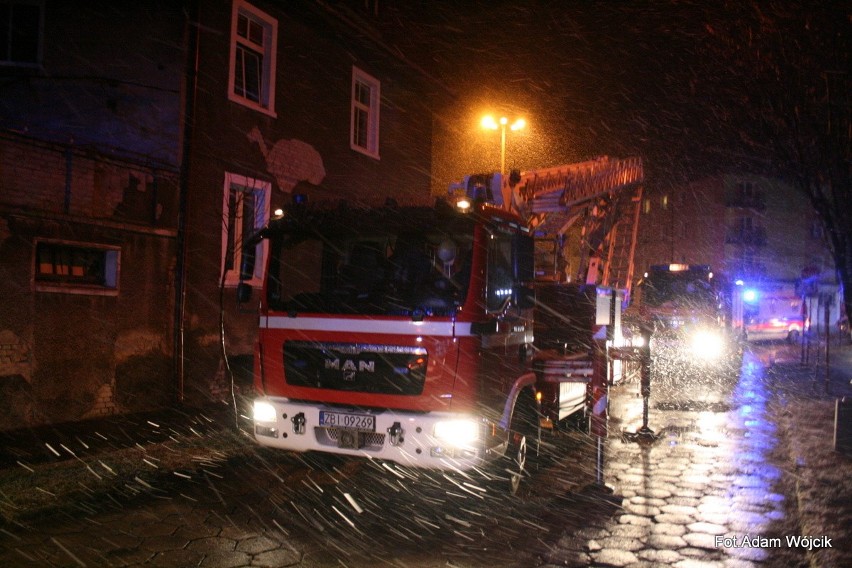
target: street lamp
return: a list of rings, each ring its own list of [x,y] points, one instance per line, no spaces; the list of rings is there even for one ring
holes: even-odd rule
[[[501,160],[500,171],[501,175],[505,174],[505,161],[506,139],[506,129],[508,124],[510,130],[515,131],[521,130],[525,127],[526,123],[523,118],[518,118],[509,126],[507,117],[501,117],[498,122],[492,115],[487,115],[482,118],[481,124],[483,128],[495,130],[501,129]]]

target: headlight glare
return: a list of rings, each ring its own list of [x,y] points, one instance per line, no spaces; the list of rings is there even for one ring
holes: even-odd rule
[[[253,402],[253,418],[255,422],[276,422],[277,414],[275,407],[271,404],[267,402],[259,400]]]
[[[471,444],[479,439],[479,435],[480,427],[477,421],[470,419],[459,419],[455,420],[448,420],[437,422],[434,428],[434,436],[439,440],[454,445],[467,445]]]
[[[692,352],[695,357],[705,360],[714,360],[719,358],[723,355],[724,349],[724,341],[722,336],[718,333],[706,330],[701,330],[694,333],[691,343]]]

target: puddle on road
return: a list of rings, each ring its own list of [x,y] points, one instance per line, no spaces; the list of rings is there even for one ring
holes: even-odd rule
[[[593,530],[581,547],[563,553],[561,560],[568,561],[586,560],[590,563],[608,563],[614,551],[595,547],[601,542],[612,542],[615,537],[629,537],[633,545],[618,550],[618,561],[670,565],[692,561],[762,563],[771,559],[771,549],[723,546],[725,542],[741,542],[743,537],[780,536],[771,533],[776,522],[784,518],[785,497],[774,490],[782,473],[770,463],[770,455],[777,443],[776,430],[768,415],[767,404],[771,396],[764,381],[765,366],[747,353],[738,382],[727,387],[727,392],[715,393],[696,401],[661,398],[659,389],[652,391],[648,425],[655,433],[654,443],[634,444],[635,436],[611,436],[607,443],[605,479],[621,498],[625,512],[614,517],[606,525]],[[624,433],[636,432],[642,424],[642,399],[634,393],[619,392],[613,393],[612,423]],[[558,564],[558,553],[548,560]],[[717,538],[728,539],[720,546]]]

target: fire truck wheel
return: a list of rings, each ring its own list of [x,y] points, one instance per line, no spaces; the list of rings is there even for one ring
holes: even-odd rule
[[[508,487],[510,494],[516,495],[521,485],[523,478],[526,473],[526,468],[527,454],[528,450],[526,437],[521,434],[514,432],[510,434],[510,443],[507,452],[507,459],[503,462],[506,466],[505,473],[508,477]]]
[[[527,449],[527,466],[534,464],[541,453],[542,446],[541,427],[541,414],[535,401],[535,397],[530,391],[525,391],[519,397],[517,402],[513,420],[512,430],[520,433],[524,435],[526,439]]]
[[[513,495],[517,494],[523,480],[535,466],[541,447],[541,436],[540,417],[532,397],[521,395],[517,401],[509,437],[509,443],[505,458],[501,462],[501,471],[497,472],[498,477],[507,478],[509,492]]]

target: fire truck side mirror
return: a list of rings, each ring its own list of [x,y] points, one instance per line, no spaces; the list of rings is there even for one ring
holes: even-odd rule
[[[530,282],[534,280],[535,276],[534,262],[535,254],[535,240],[529,235],[525,235],[517,234],[513,239],[512,245],[513,249],[514,268],[514,277],[516,281],[523,282]]]
[[[535,250],[534,240],[530,235],[518,234],[513,237],[513,257],[514,261],[513,272],[514,281],[512,293],[512,302],[521,310],[532,309],[535,305],[535,296],[534,289],[530,284],[535,278],[534,262]]]
[[[514,287],[513,294],[513,303],[521,310],[531,309],[535,307],[535,295],[534,288],[530,286],[519,284]]]

